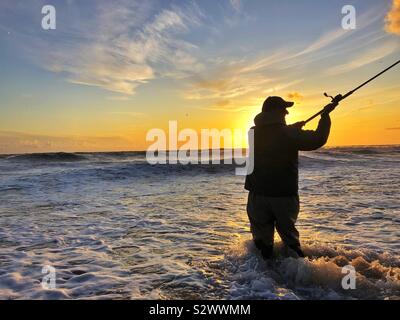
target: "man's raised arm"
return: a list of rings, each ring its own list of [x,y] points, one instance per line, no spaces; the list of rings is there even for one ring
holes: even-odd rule
[[[325,145],[328,139],[331,125],[331,121],[329,113],[334,110],[338,103],[331,103],[325,107],[324,111],[321,116],[317,129],[315,131],[311,130],[302,130],[301,127],[305,124],[301,122],[290,126],[289,133],[290,138],[292,139],[299,150],[304,151],[308,151],[315,150]]]

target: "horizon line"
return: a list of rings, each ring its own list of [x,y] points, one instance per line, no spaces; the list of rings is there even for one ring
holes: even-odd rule
[[[102,151],[54,151],[32,152],[10,153],[4,153],[0,152],[0,156],[14,155],[37,154],[48,154],[67,153],[71,154],[78,153],[112,153],[135,152],[147,152],[147,150],[113,150],[115,151],[109,150]],[[343,147],[374,147],[400,147],[400,143],[395,143],[393,144],[372,144],[366,145],[362,144],[358,145],[330,145],[321,147],[320,149],[338,148]],[[237,147],[239,148],[227,148],[211,149],[213,148],[207,149],[186,149],[188,151],[191,150],[199,152],[200,151],[204,151],[209,150],[207,151],[219,150],[219,151],[244,149],[246,150],[249,148],[241,147],[243,148]],[[185,149],[181,150],[172,150],[169,149],[165,150],[159,150],[158,152],[176,152],[185,150]]]

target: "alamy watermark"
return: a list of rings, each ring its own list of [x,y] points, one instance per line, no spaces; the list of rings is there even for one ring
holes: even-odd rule
[[[42,274],[44,274],[41,284],[43,289],[47,290],[56,289],[56,269],[52,266],[48,265],[44,265],[42,269]]]
[[[341,11],[345,16],[342,18],[341,25],[344,30],[352,30],[356,29],[356,10],[354,6],[352,5],[347,5],[343,6]]]
[[[56,30],[56,10],[55,6],[47,4],[43,6],[40,12],[44,15],[41,22],[42,29],[47,30]],[[344,15],[341,20],[341,25],[344,30],[352,30],[356,29],[356,8],[352,5],[344,5],[341,10],[341,13]]]
[[[240,129],[201,129],[199,134],[196,130],[187,128],[178,131],[178,125],[177,121],[169,121],[168,133],[159,128],[154,128],[148,131],[146,137],[146,142],[153,142],[148,148],[146,154],[146,159],[149,164],[180,164],[184,165],[191,164],[223,164],[236,165],[235,172],[236,175],[247,175],[252,173],[254,168],[254,130],[250,129],[247,133]],[[243,148],[237,148],[244,144],[243,138],[246,134],[249,146],[243,155]]]
[[[355,290],[356,288],[356,272],[355,268],[351,265],[347,265],[343,267],[342,268],[342,274],[347,274],[342,278],[341,285],[344,290],[348,290],[350,289]]]
[[[47,30],[55,30],[56,28],[56,10],[54,6],[52,5],[46,5],[42,7],[41,13],[45,15],[44,16],[42,19],[41,23],[42,29]]]

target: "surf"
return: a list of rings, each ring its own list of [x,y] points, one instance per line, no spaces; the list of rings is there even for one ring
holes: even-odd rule
[[[290,255],[281,242],[277,244],[274,254],[274,260],[264,261],[251,240],[246,239],[229,248],[225,256],[224,265],[230,270],[232,283],[229,294],[229,299],[379,299],[397,299],[400,295],[400,259],[386,252],[378,253],[372,250],[346,248],[339,246],[330,246],[316,242],[303,243],[303,248],[306,258],[298,258]],[[342,280],[345,275],[342,271],[347,264],[355,268],[356,274],[356,286],[354,290],[342,288]]]

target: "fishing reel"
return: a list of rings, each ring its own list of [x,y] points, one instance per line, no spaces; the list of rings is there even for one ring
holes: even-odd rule
[[[363,83],[357,87],[350,91],[345,94],[344,96],[340,95],[340,94],[334,97],[329,95],[325,92],[324,95],[326,97],[331,98],[331,103],[335,104],[336,105],[342,100],[348,97],[361,88],[381,75],[386,72],[390,69],[399,64],[400,64],[400,60],[399,60],[393,64],[373,77]],[[326,107],[320,111],[309,118],[301,123],[304,125],[319,115],[323,113],[324,113]]]
[[[331,98],[331,102],[334,103],[339,103],[343,98],[344,97],[340,94],[339,94],[334,97],[330,95],[329,95],[325,92],[324,91],[324,96],[330,98]]]

